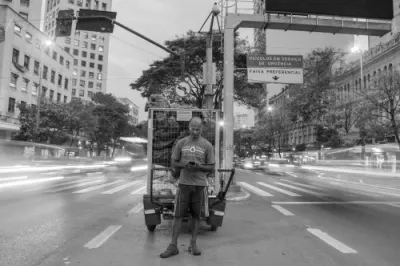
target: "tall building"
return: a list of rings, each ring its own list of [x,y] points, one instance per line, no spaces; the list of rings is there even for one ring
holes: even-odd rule
[[[117,100],[121,103],[125,105],[128,105],[130,112],[129,111],[130,118],[130,122],[132,125],[136,125],[138,124],[139,108],[137,105],[127,98],[117,98]]]
[[[71,37],[57,37],[55,42],[63,48],[74,57],[73,62],[72,97],[78,97],[88,101],[95,92],[106,92],[106,82],[108,61],[109,45],[109,34],[105,34],[94,32],[75,30],[75,21],[72,28]],[[56,20],[59,10],[73,10],[77,11],[82,8],[106,11],[111,11],[112,0],[47,0],[45,9],[44,32],[49,36],[55,38],[55,32]]]
[[[235,117],[234,129],[239,129],[245,127],[250,127],[250,125],[248,119],[248,114],[236,114]]]
[[[0,138],[10,139],[12,133],[19,130],[19,125],[18,114],[19,116],[18,104],[25,105],[36,105],[38,92],[41,83],[41,95],[51,100],[61,102],[68,102],[71,98],[72,61],[73,57],[59,46],[53,43],[48,43],[48,37],[31,23],[21,13],[25,8],[12,5],[0,5],[0,115]]]
[[[17,13],[25,20],[29,21],[32,25],[39,29],[40,29],[40,25],[42,20],[42,9],[44,1],[42,0],[8,0],[0,0],[0,5],[7,5],[11,8]]]

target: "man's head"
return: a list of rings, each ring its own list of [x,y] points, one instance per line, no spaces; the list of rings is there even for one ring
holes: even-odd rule
[[[203,124],[201,119],[197,117],[193,117],[190,122],[189,124],[189,128],[190,134],[193,139],[198,139],[200,136],[203,128]]]

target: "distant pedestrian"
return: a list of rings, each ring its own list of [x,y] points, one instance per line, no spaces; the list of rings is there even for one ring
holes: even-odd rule
[[[201,136],[203,125],[202,120],[197,117],[193,117],[189,124],[189,129],[190,135],[182,139],[178,142],[173,150],[172,158],[172,167],[181,169],[179,180],[179,185],[176,193],[174,214],[172,240],[166,250],[160,254],[160,258],[167,258],[179,254],[177,243],[183,217],[187,216],[188,208],[190,212],[192,219],[192,234],[188,250],[193,255],[201,255],[201,251],[198,248],[196,242],[199,228],[202,205],[205,200],[204,197],[207,184],[207,175],[214,170],[215,159],[212,144]]]

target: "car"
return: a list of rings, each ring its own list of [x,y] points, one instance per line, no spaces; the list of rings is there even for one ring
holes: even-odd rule
[[[243,169],[253,170],[257,170],[262,169],[262,162],[259,160],[249,159],[245,159],[241,165]]]

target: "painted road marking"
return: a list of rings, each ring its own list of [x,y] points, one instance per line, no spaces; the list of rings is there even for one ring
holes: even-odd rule
[[[238,184],[239,185],[246,189],[247,189],[252,192],[260,196],[267,197],[273,197],[273,195],[260,189],[245,182],[237,182]]]
[[[287,195],[289,196],[296,197],[300,197],[301,195],[295,193],[290,191],[286,190],[270,185],[263,182],[257,182],[258,184],[269,188],[277,191]]]
[[[136,180],[131,182],[117,187],[103,192],[100,194],[109,194],[107,195],[113,194],[120,191],[133,186],[137,185],[143,181],[144,180]]]
[[[391,205],[389,206],[400,208],[400,204],[391,203],[387,203],[387,205]]]
[[[12,181],[26,179],[29,177],[27,176],[21,176],[17,177],[12,177],[4,178],[0,178],[0,182],[7,181]]]
[[[96,190],[109,186],[117,184],[123,182],[123,180],[117,180],[110,183],[107,183],[86,188],[84,189],[72,192],[73,193],[80,193],[78,194],[90,192]]]
[[[86,244],[84,246],[85,248],[92,249],[100,247],[103,244],[114,234],[123,226],[117,225],[111,225],[98,235]]]
[[[325,189],[325,188],[321,186],[311,185],[300,183],[288,180],[283,180],[285,181],[295,185],[308,188],[317,189]]]
[[[342,253],[347,254],[355,254],[358,252],[341,242],[324,232],[320,231],[322,230],[311,228],[309,228],[306,230],[323,241],[329,245],[333,247]]]
[[[307,202],[295,201],[297,202],[281,201],[282,202],[273,201],[272,204],[281,205],[308,205],[331,204],[375,204],[379,205],[384,204],[391,204],[395,205],[400,204],[400,202],[392,202],[372,201],[349,201],[345,202],[337,201],[324,201],[320,202],[314,201],[316,202],[310,201],[312,202]]]
[[[286,216],[293,216],[295,215],[286,209],[278,205],[270,205],[274,208]]]
[[[318,196],[326,196],[325,194],[317,192],[312,191],[307,189],[301,188],[294,186],[286,184],[279,182],[275,182],[275,183],[285,187],[292,188],[292,189],[307,193],[312,194]]]
[[[147,188],[146,184],[145,186],[142,187],[132,192],[131,194],[134,195],[144,194]]]
[[[298,176],[289,172],[284,172],[287,174],[293,177],[297,178]]]
[[[87,181],[90,179],[82,179],[84,180],[79,180],[63,182],[58,184],[56,184],[50,187],[54,188],[66,185],[69,185],[79,183],[83,181]],[[42,189],[44,187],[37,187],[30,189],[24,191],[26,192],[30,192]]]
[[[143,210],[143,203],[138,203],[140,204],[135,205],[132,209],[128,211],[128,215],[136,214]]]
[[[84,185],[89,185],[102,182],[104,181],[102,180],[98,179],[100,180],[94,180],[77,184],[64,187],[58,188],[59,189],[54,189],[46,191],[47,192],[59,192],[74,188],[79,187],[86,186]]]

